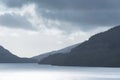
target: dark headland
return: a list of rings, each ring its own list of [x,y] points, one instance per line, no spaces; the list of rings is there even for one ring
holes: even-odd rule
[[[46,64],[62,66],[82,66],[99,67],[120,67],[120,26],[115,26],[117,27],[112,28],[107,31],[96,34],[89,38],[90,39],[80,44],[76,47],[71,50],[72,51],[66,54],[62,54],[60,53],[58,54],[54,54],[47,57],[43,59],[38,63],[41,64]]]

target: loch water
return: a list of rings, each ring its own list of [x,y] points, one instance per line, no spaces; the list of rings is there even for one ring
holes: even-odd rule
[[[28,63],[21,63],[23,64],[15,63],[1,63],[0,66],[0,80],[120,80],[120,68],[101,67],[71,67],[59,66],[43,65]]]

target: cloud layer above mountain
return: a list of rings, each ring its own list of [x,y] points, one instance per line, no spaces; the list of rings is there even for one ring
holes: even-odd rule
[[[16,47],[11,47],[12,44],[17,41],[16,45],[13,46],[18,46],[20,50],[19,49],[20,52],[15,51],[15,53],[24,53],[22,54],[17,54],[20,55],[24,55],[25,53],[29,53],[25,55],[35,55],[32,53],[46,52],[55,49],[59,49],[67,46],[72,44],[79,43],[89,38],[91,35],[101,31],[104,31],[113,26],[118,25],[119,25],[120,21],[120,9],[119,11],[120,5],[119,6],[120,0],[0,0],[0,29],[1,33],[0,36],[1,40],[0,44],[4,45],[13,50],[14,52],[14,48],[17,50],[17,48]],[[33,47],[37,49],[33,51]],[[4,42],[7,40],[8,43]]]
[[[34,30],[33,26],[32,25],[24,16],[13,14],[3,14],[5,15],[1,15],[0,18],[0,25],[12,28],[18,28],[29,29],[27,30],[31,29],[29,30]]]
[[[70,24],[74,27],[76,26],[86,30],[87,29],[95,28],[97,27],[118,25],[120,22],[120,9],[119,11],[120,5],[119,6],[120,1],[118,0],[2,0],[2,1],[7,7],[12,8],[21,8],[23,6],[30,4],[35,4],[36,8],[37,15],[44,17],[45,19],[49,19],[55,21],[65,22]],[[63,27],[65,26],[60,26]],[[68,27],[69,29],[69,26]]]

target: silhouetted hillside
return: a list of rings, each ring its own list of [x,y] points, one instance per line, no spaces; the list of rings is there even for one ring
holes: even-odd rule
[[[58,50],[46,53],[36,56],[32,57],[32,59],[38,59],[36,60],[40,61],[45,58],[51,55],[56,54],[60,54],[58,53],[65,54],[71,52],[71,50],[75,47],[79,45],[80,44],[75,44],[73,45],[68,47]]]
[[[9,51],[1,46],[0,47],[0,63],[32,63],[37,61],[32,59],[26,58],[19,58],[18,56],[14,55]]]
[[[50,64],[54,65],[71,66],[97,66],[101,67],[102,66],[104,67],[108,66],[115,67],[120,67],[120,26],[117,26],[105,32],[100,33],[93,36],[87,41],[84,42],[78,46],[71,50],[72,51],[68,54],[56,54],[49,56],[38,63],[43,64]]]

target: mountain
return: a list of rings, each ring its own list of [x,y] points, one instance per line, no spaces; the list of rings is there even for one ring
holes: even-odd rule
[[[75,44],[73,45],[59,50],[53,51],[46,53],[36,56],[32,57],[32,59],[38,59],[36,60],[40,61],[45,58],[51,55],[56,54],[62,53],[63,54],[70,53],[71,52],[71,48],[72,49],[79,45],[80,44]]]
[[[116,26],[116,27],[110,29],[110,30],[96,34],[89,38],[90,39],[82,43],[78,46],[72,49],[70,53],[68,54],[54,54],[49,56],[45,58],[41,61],[40,60],[39,64],[49,64],[53,65],[68,66],[85,66],[102,67],[120,67],[120,26]]]
[[[12,54],[11,52],[4,48],[5,47],[0,46],[0,63],[31,63],[38,62],[36,60],[28,58],[21,58],[17,56]]]

